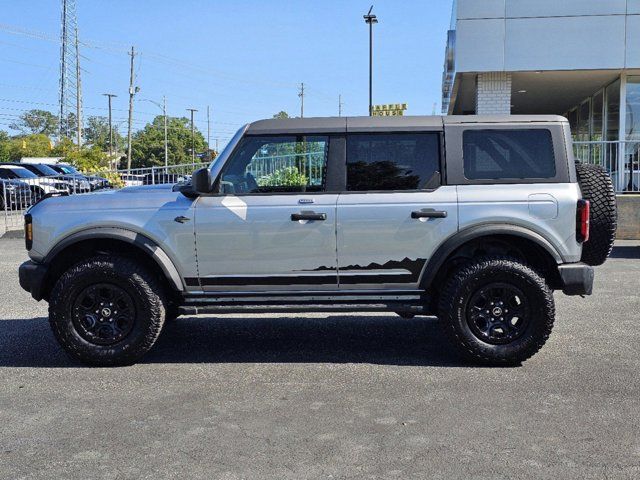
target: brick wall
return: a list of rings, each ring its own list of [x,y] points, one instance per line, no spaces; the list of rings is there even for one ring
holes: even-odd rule
[[[480,115],[503,114],[511,114],[511,100],[512,78],[511,74],[502,72],[490,72],[478,74],[477,79],[476,113]]]

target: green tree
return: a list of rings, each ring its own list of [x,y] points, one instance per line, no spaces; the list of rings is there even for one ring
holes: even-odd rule
[[[0,161],[9,161],[10,157],[10,151],[11,141],[10,137],[6,131],[0,131]]]
[[[20,115],[19,120],[10,124],[11,129],[18,130],[23,134],[42,134],[50,136],[56,134],[58,127],[58,118],[48,111],[37,109],[32,109]]]
[[[91,116],[87,118],[83,132],[83,139],[85,144],[98,147],[105,151],[109,150],[109,127],[108,118],[101,116]],[[113,132],[113,151],[117,150],[117,146],[124,140],[114,127]]]
[[[109,126],[108,121],[105,117],[99,116],[91,116],[87,118],[83,132],[83,137],[84,143],[102,148],[104,150],[108,148],[109,134]]]
[[[281,111],[274,115],[273,114],[273,118],[278,119],[286,119],[291,118],[289,114],[285,111]]]
[[[64,156],[65,160],[84,172],[95,172],[108,167],[109,162],[108,157],[99,147],[95,146],[90,148],[84,148],[80,150],[74,150],[70,151]]]
[[[139,168],[164,165],[164,116],[156,116],[153,121],[134,134],[132,144],[132,168]],[[191,151],[192,139],[189,119],[185,118],[168,118],[168,156],[169,164],[191,163]],[[195,129],[195,147],[196,155],[204,153],[206,149],[206,143],[202,133]]]
[[[9,159],[12,161],[20,161],[21,158],[26,157],[47,157],[51,155],[52,151],[52,147],[51,142],[48,136],[44,134],[33,134],[30,135],[15,137],[9,141]]]
[[[51,156],[61,157],[65,157],[69,153],[77,150],[76,144],[68,137],[63,137],[54,147],[51,152]]]
[[[66,118],[63,118],[61,128],[64,133],[65,131],[65,136],[70,138],[75,139],[77,134],[77,117],[75,113],[69,112]]]

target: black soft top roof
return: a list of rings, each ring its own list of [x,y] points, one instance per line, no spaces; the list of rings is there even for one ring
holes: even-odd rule
[[[567,121],[564,117],[552,115],[505,115],[493,116],[485,115],[479,116],[472,115],[468,116],[407,116],[385,117],[329,117],[274,119],[261,120],[250,123],[247,127],[246,134],[253,135],[261,135],[291,133],[326,133],[355,132],[393,131],[441,131],[446,124],[485,123],[489,124],[508,123],[558,123]]]

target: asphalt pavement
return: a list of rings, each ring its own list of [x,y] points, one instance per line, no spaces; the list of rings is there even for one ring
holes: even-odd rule
[[[155,479],[173,478],[232,479],[470,479],[546,478],[551,479],[638,479],[640,474],[640,242],[619,242],[609,262],[597,269],[594,296],[585,298],[556,295],[557,319],[552,337],[539,354],[517,368],[482,368],[460,360],[442,338],[433,318],[405,320],[393,315],[266,315],[184,318],[167,326],[153,350],[137,365],[115,369],[86,368],[68,359],[55,342],[48,326],[46,304],[33,301],[17,284],[17,266],[26,258],[21,239],[0,239],[0,478]]]

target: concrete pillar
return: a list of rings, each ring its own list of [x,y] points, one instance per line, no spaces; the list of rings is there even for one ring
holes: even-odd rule
[[[481,115],[503,114],[507,115],[511,113],[511,104],[512,74],[503,72],[488,72],[478,74],[477,79],[476,110],[476,114]]]

